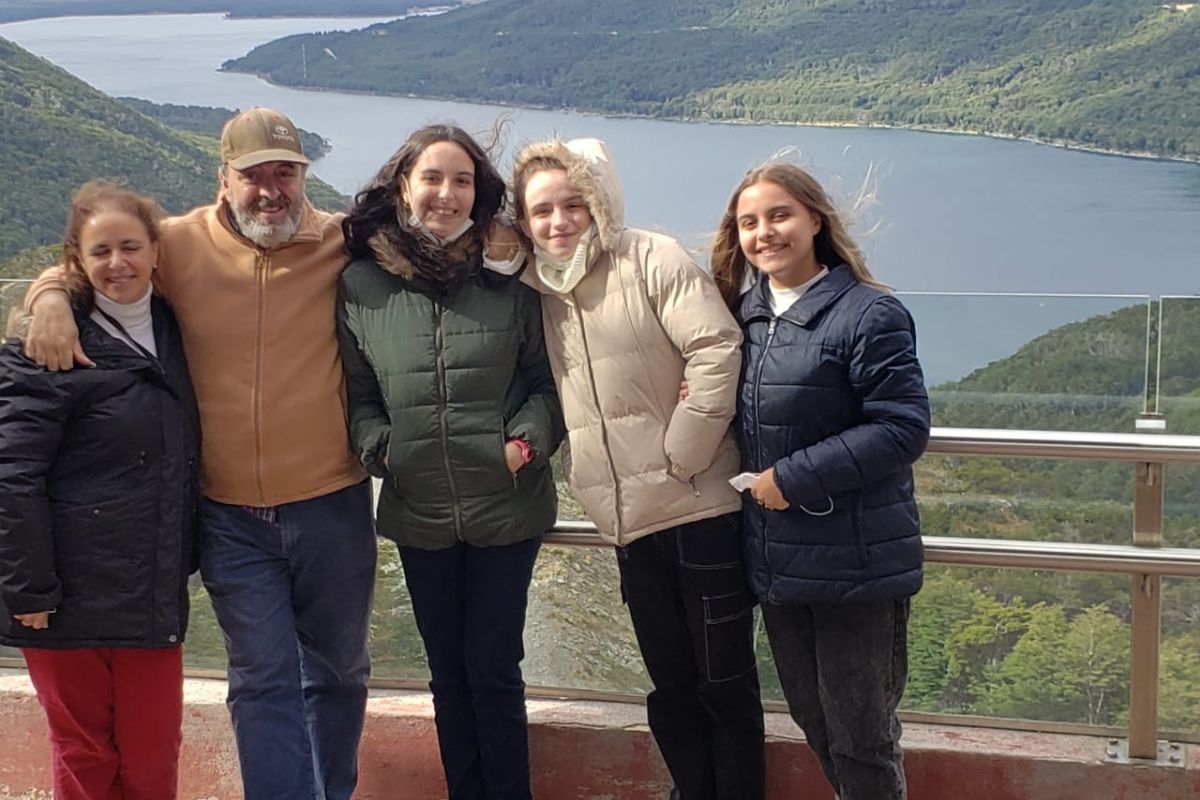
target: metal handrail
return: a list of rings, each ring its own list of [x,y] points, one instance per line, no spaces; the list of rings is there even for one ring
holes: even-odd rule
[[[1200,549],[1172,548],[1155,548],[1130,545],[1109,545],[932,536],[926,535],[923,540],[926,561],[946,565],[1033,569],[1118,574],[1143,574],[1164,577],[1181,577],[1200,578]],[[560,520],[545,538],[547,544],[578,546],[612,546],[602,539],[591,522]]]
[[[927,449],[928,454],[1099,460],[1134,462],[1200,462],[1200,436],[1145,433],[1073,432],[967,428],[933,427]]]

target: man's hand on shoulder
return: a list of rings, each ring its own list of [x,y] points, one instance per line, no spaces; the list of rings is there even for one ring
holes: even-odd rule
[[[95,366],[79,344],[79,334],[67,295],[62,290],[48,290],[38,297],[31,308],[30,320],[22,339],[25,355],[39,365],[51,371],[70,370],[77,364],[84,366]]]

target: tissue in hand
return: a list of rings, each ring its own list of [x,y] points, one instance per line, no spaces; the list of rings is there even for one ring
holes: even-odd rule
[[[748,472],[743,472],[729,479],[729,484],[738,492],[749,490],[760,477],[760,473]]]

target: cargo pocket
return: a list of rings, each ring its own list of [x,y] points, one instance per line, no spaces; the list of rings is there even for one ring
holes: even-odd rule
[[[708,682],[715,683],[733,680],[755,669],[756,661],[753,643],[754,622],[753,617],[754,597],[745,589],[731,594],[703,598],[705,625],[705,656]]]

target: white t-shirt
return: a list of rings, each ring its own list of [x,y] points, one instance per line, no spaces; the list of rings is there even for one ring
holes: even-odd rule
[[[777,317],[789,308],[802,297],[805,292],[829,273],[828,267],[822,266],[818,274],[809,280],[798,286],[787,288],[778,288],[768,280],[771,297],[771,306],[773,314]]]

